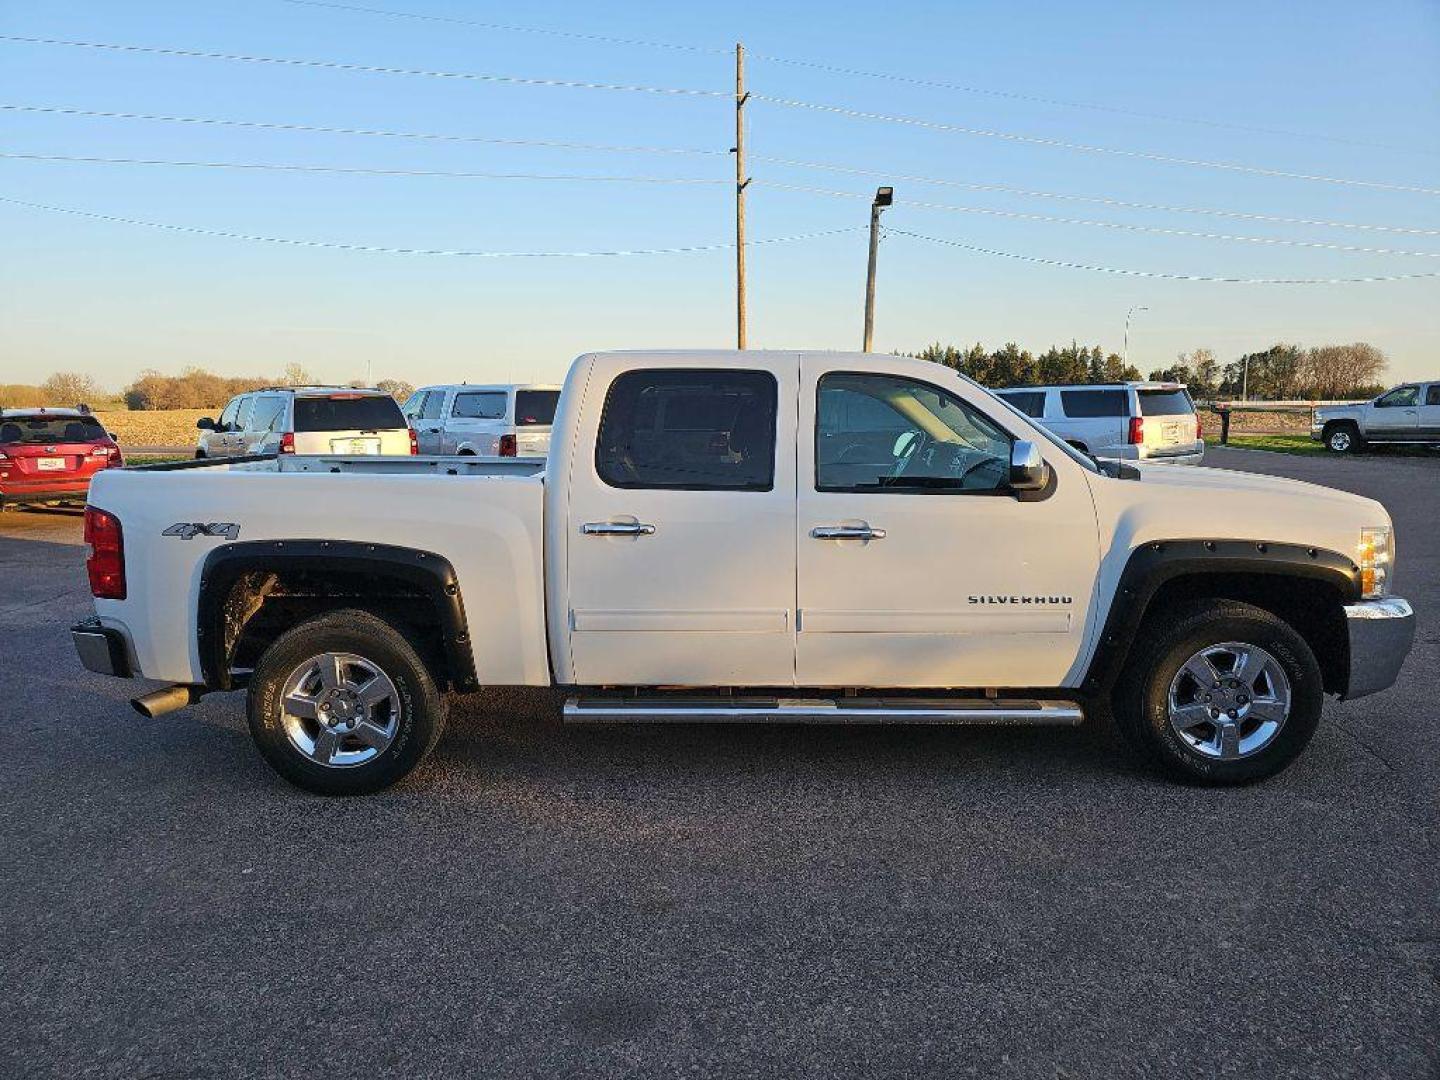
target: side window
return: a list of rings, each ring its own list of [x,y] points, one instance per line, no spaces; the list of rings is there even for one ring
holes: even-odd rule
[[[1435,383],[1428,386],[1426,401],[1426,406],[1440,406],[1440,383]]]
[[[239,409],[241,398],[237,397],[231,400],[225,407],[217,421],[217,429],[221,431],[229,430],[234,423]]]
[[[1016,391],[1014,392],[1003,392],[998,395],[1011,404],[1020,411],[1031,418],[1043,418],[1045,408],[1045,391]]]
[[[419,391],[412,394],[406,401],[402,408],[402,413],[409,422],[420,416],[430,392],[426,391]]]
[[[451,415],[456,418],[495,420],[504,418],[507,410],[507,394],[503,391],[485,391],[481,392],[457,392]]]
[[[1418,405],[1419,395],[1419,388],[1415,386],[1404,386],[1391,391],[1376,401],[1376,407],[1382,408],[1405,407],[1412,407]]]
[[[952,394],[926,383],[892,376],[858,373],[835,373],[824,376],[818,385],[816,440],[816,489],[823,491],[921,493],[956,491],[991,492],[1001,490],[1007,481],[1012,437],[990,419]]]
[[[240,400],[239,409],[234,422],[234,430],[244,430],[248,427],[249,418],[252,412],[255,399],[252,395],[245,395]]]
[[[419,413],[419,419],[428,420],[439,420],[447,392],[443,390],[433,390],[428,393]]]
[[[1121,389],[1111,390],[1082,390],[1061,392],[1062,409],[1067,417],[1075,418],[1125,417],[1129,412],[1129,395],[1127,390]]]
[[[778,387],[771,373],[749,370],[693,369],[655,369],[626,372],[615,379],[607,392],[597,441],[595,466],[602,481],[615,488],[768,491],[773,489]]]
[[[284,411],[285,399],[277,395],[268,395],[257,398],[248,426],[251,431],[275,431]]]

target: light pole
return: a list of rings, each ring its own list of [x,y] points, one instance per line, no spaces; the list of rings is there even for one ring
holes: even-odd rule
[[[1138,311],[1141,312],[1148,311],[1148,307],[1142,306],[1132,306],[1127,312],[1125,323],[1123,354],[1123,363],[1128,368],[1128,343],[1130,332],[1130,327],[1133,314]]]
[[[870,220],[868,264],[865,297],[864,327],[862,351],[867,353],[871,352],[873,336],[875,291],[880,215],[882,211],[893,203],[893,187],[879,187],[872,202]]]

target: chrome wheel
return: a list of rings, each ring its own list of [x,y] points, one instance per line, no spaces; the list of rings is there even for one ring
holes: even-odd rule
[[[294,668],[284,683],[281,702],[283,727],[291,744],[310,760],[327,767],[342,768],[364,764],[376,758],[390,746],[398,732],[401,710],[400,697],[392,680],[376,664],[358,655],[347,653],[326,653],[312,657]]]
[[[1171,683],[1168,696],[1169,723],[1174,731],[1190,748],[1207,757],[1222,760],[1239,760],[1261,751],[1277,737],[1291,711],[1292,693],[1288,676],[1273,655],[1257,646],[1236,642],[1226,642],[1201,648],[1183,665]]]
[[[1352,445],[1352,438],[1348,430],[1339,429],[1331,433],[1328,443],[1329,447],[1332,451],[1343,453],[1349,451]]]

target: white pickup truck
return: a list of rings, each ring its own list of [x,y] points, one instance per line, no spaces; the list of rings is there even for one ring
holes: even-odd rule
[[[1219,785],[1275,774],[1300,754],[1319,722],[1324,693],[1352,699],[1392,685],[1415,632],[1411,606],[1388,594],[1395,550],[1390,518],[1380,503],[1322,487],[1238,472],[1094,463],[976,384],[936,364],[894,357],[836,353],[679,351],[591,354],[575,361],[563,390],[548,461],[304,456],[110,470],[93,480],[87,512],[88,572],[98,614],[72,630],[88,669],[175,684],[135,699],[152,716],[215,692],[248,687],[249,726],[263,756],[289,781],[325,794],[374,792],[410,773],[442,734],[446,693],[499,685],[564,686],[568,722],[787,722],[1079,724],[1087,712],[1111,714],[1139,752],[1175,777]]]

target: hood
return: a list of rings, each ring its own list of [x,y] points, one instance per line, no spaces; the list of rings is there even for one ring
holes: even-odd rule
[[[1125,547],[1167,539],[1205,539],[1289,543],[1349,554],[1355,550],[1361,528],[1389,525],[1392,520],[1383,506],[1374,500],[1324,486],[1272,476],[1211,468],[1139,463],[1140,481],[1099,478],[1091,482],[1102,523],[1112,521],[1116,539]]]
[[[1320,406],[1314,408],[1314,413],[1317,418],[1326,418],[1338,415],[1358,415],[1369,402]]]

